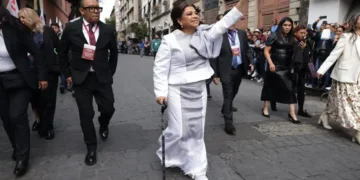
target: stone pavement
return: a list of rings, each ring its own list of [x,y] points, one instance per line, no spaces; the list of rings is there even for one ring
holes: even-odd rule
[[[325,104],[316,97],[307,97],[305,108],[311,113],[317,115],[312,119],[302,119],[303,125],[294,125],[286,120],[288,107],[284,105],[278,105],[279,112],[272,112],[270,119],[263,118],[261,114],[262,102],[260,101],[261,85],[244,79],[235,103],[240,112],[234,113],[237,132],[236,136],[228,136],[223,131],[223,122],[220,111],[222,100],[221,87],[212,85],[213,100],[209,101],[206,128],[206,144],[208,152],[209,162],[208,176],[210,180],[270,180],[274,179],[283,180],[317,179],[344,180],[357,180],[360,176],[360,146],[351,142],[348,136],[336,131],[327,131],[317,127],[316,122],[318,115],[325,109]],[[157,141],[160,134],[160,107],[156,105],[153,93],[152,74],[153,61],[151,57],[141,58],[135,55],[120,55],[117,72],[115,76],[114,90],[116,101],[116,111],[110,127],[110,136],[107,142],[102,142],[99,138],[98,157],[98,163],[91,167],[84,165],[84,157],[86,150],[82,137],[77,109],[75,102],[70,93],[59,95],[55,120],[56,138],[51,141],[40,139],[36,133],[32,132],[31,139],[31,164],[28,174],[20,179],[31,180],[162,180],[160,163],[154,152],[159,148]],[[12,151],[5,132],[0,130],[0,180],[9,180],[14,179],[12,172],[15,164],[10,157]],[[191,179],[181,174],[180,169],[167,169],[168,180],[184,180]],[[30,117],[31,125],[34,119]]]

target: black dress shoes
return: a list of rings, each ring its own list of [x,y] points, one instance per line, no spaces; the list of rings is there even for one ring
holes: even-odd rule
[[[233,107],[232,110],[233,112],[237,112],[239,110],[235,107]]]
[[[88,151],[88,152],[85,158],[85,164],[89,166],[96,164],[97,160],[97,155],[95,150],[91,151]]]
[[[109,134],[109,130],[108,126],[100,126],[99,130],[99,134],[102,140],[105,141],[107,140]]]
[[[298,113],[298,115],[304,117],[309,118],[313,117],[305,110],[303,111],[298,111],[297,115]]]
[[[27,171],[28,165],[28,160],[23,160],[25,161],[17,161],[16,164],[14,171],[14,173],[16,176],[20,176],[24,175]]]
[[[230,135],[234,135],[236,131],[235,127],[234,127],[233,123],[229,122],[225,122],[225,132]]]
[[[40,137],[44,137],[47,141],[48,140],[54,139],[55,135],[54,131],[53,130],[49,130],[45,132],[39,132]]]
[[[40,126],[40,122],[38,120],[34,120],[36,121],[34,122],[32,127],[32,131],[38,131]]]

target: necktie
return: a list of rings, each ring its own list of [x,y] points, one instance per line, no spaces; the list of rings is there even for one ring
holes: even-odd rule
[[[235,31],[230,31],[229,29],[228,33],[230,37],[231,45],[232,46],[234,46],[236,41],[235,39],[234,32]],[[239,64],[238,63],[237,56],[233,56],[232,59],[232,64],[233,68],[237,69],[235,68],[237,68]]]
[[[89,33],[88,36],[89,34],[90,45],[95,46],[96,45],[96,41],[95,34],[93,31],[93,29],[94,25],[92,24],[88,24],[89,29]]]

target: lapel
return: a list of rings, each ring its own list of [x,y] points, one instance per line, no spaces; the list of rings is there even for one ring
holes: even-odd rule
[[[225,33],[224,33],[223,38],[224,46],[226,47],[223,47],[228,49],[228,53],[231,53],[232,54],[230,42],[229,41],[228,32],[227,32]]]
[[[98,28],[99,34],[96,44],[97,50],[98,48],[98,46],[101,45],[102,41],[104,41],[106,38],[103,37],[105,33],[105,31],[104,33],[105,27],[106,25],[100,21],[99,20],[98,26],[99,30]]]
[[[5,45],[10,56],[14,61],[15,59],[13,57],[13,42],[14,42],[18,41],[15,39],[17,38],[13,33],[13,31],[9,26],[5,25],[2,29],[3,36],[5,44]]]
[[[355,42],[357,51],[358,53],[359,58],[360,56],[360,39],[357,39]]]
[[[78,29],[78,33],[80,34],[80,37],[84,43],[85,45],[85,43],[87,44],[89,43],[85,37],[84,33],[83,32],[83,24],[84,22],[82,17],[81,19],[77,21],[77,28],[75,29]]]
[[[243,54],[245,45],[244,47],[244,39],[243,34],[242,32],[241,34],[239,29],[237,29],[237,35],[239,36],[237,36],[239,39],[240,44],[240,48],[241,52],[240,52],[242,57],[244,57]]]

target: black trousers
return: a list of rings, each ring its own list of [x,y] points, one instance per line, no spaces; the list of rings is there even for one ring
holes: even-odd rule
[[[212,78],[208,79],[207,78],[206,83],[207,95],[210,96],[211,96],[210,85],[212,81]]]
[[[73,86],[76,96],[75,96],[79,112],[80,118],[81,127],[83,132],[85,142],[87,146],[88,150],[97,150],[97,138],[95,128],[93,121],[94,115],[95,113],[93,107],[93,96],[97,104],[100,115],[98,119],[100,126],[108,126],[109,123],[115,111],[114,104],[114,96],[111,84],[103,84],[99,83],[95,73],[89,72],[88,76],[82,84],[78,85],[74,84]]]
[[[221,79],[222,84],[223,96],[223,101],[222,112],[224,116],[225,121],[231,121],[232,123],[233,117],[233,110],[232,112],[233,106],[233,101],[237,94],[243,77],[245,73],[245,71],[243,67],[243,65],[240,65],[235,69],[232,68],[229,79]]]
[[[28,160],[30,152],[30,129],[28,119],[27,111],[29,103],[31,98],[32,92],[30,88],[31,87],[27,87],[9,90],[4,88],[4,87],[0,79],[0,116],[3,122],[4,128],[11,142],[12,146],[16,153],[16,160],[21,161]]]
[[[58,79],[59,75],[57,74],[48,74],[48,87],[46,90],[40,91],[42,90],[37,90],[34,94],[31,100],[31,104],[33,108],[37,111],[39,115],[40,121],[39,133],[42,134],[46,133],[49,130],[53,130],[53,124],[56,106],[57,93],[58,83]]]

